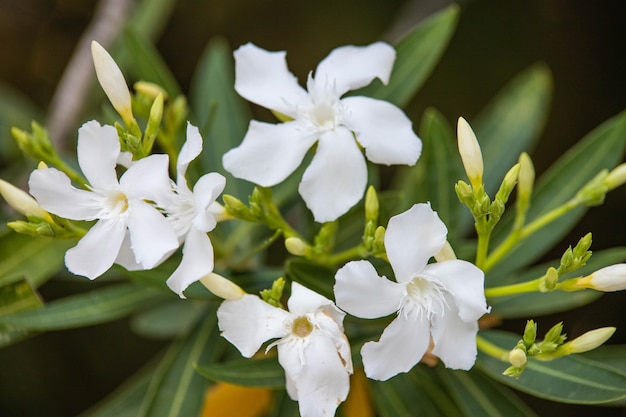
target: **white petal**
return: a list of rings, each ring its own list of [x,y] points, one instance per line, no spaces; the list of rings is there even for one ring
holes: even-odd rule
[[[137,262],[142,265],[145,269],[150,269],[157,265],[162,259],[165,254],[175,249],[180,245],[173,229],[164,217],[153,207],[147,203],[142,201],[129,201],[128,216],[128,227],[130,234],[131,246]]]
[[[367,158],[374,163],[390,165],[397,164],[414,165],[421,154],[422,143],[413,130],[411,121],[400,108],[388,102],[365,97],[349,97],[342,100],[345,109],[343,123],[355,133],[358,141],[365,149]]]
[[[434,342],[434,348],[432,352],[442,360],[447,368],[456,369],[469,370],[474,364],[477,355],[476,336],[478,329],[478,325],[477,321],[465,322],[459,317],[458,312],[454,306],[450,306],[450,309],[443,316],[434,316],[432,324],[432,334]]]
[[[210,240],[206,233],[198,230],[192,227],[187,234],[183,248],[181,263],[168,279],[167,282],[168,287],[182,298],[185,298],[183,292],[191,284],[213,271],[214,263],[214,257],[213,248]]]
[[[225,300],[217,310],[218,326],[222,332],[222,336],[235,346],[245,357],[250,357],[255,354],[263,343],[270,339],[282,337],[289,333],[291,316],[288,312],[270,305],[256,296],[247,294],[237,300]]]
[[[315,332],[310,335],[304,344],[299,341],[282,343],[278,345],[279,362],[284,369],[288,379],[295,387],[291,394],[296,394],[301,417],[333,416],[339,404],[346,399],[349,389],[349,375],[331,339]],[[301,358],[305,359],[303,365],[301,362]]]
[[[121,266],[130,271],[145,270],[136,260],[134,252],[132,250],[129,231],[127,230],[119,250],[117,258],[115,259],[115,263]]]
[[[98,190],[116,188],[118,187],[117,175],[115,169],[120,153],[120,145],[117,132],[114,127],[106,125],[102,126],[96,121],[90,121],[80,127],[78,133],[77,156],[80,167],[92,188]]]
[[[377,42],[366,46],[345,46],[334,49],[326,58],[319,63],[315,73],[315,78],[318,82],[327,80],[335,85],[336,90],[341,97],[345,92],[363,87],[371,83],[377,77],[385,84],[389,81],[396,54],[392,46],[382,42]]]
[[[235,89],[241,96],[254,103],[289,116],[293,118],[296,114],[295,107],[307,94],[305,90],[299,86],[297,78],[289,71],[286,62],[286,51],[270,52],[258,47],[250,42],[238,48],[234,53],[235,63]]]
[[[317,138],[315,132],[308,132],[303,129],[301,124],[296,121],[273,125],[252,120],[241,145],[227,152],[223,157],[223,165],[225,169],[237,178],[241,178],[262,186],[268,187],[278,184],[288,177],[301,163],[307,151],[315,142]]]
[[[92,192],[78,189],[72,186],[69,177],[60,171],[54,168],[35,169],[31,174],[29,180],[29,188],[30,194],[34,196],[40,206],[47,211],[62,217],[73,220],[93,220],[97,218],[102,208],[102,199]]]
[[[120,184],[129,199],[151,200],[160,204],[168,199],[172,189],[168,169],[169,159],[167,155],[155,154],[141,159],[133,164],[120,178]]]
[[[189,164],[201,153],[203,142],[202,138],[197,127],[188,122],[186,133],[186,141],[183,145],[179,153],[177,161],[177,183],[180,188],[181,182],[185,182],[186,185],[185,175]]]
[[[120,219],[113,219],[111,220],[101,220],[96,223],[78,243],[77,245],[66,252],[65,258],[65,262],[68,269],[72,273],[94,279],[98,277],[108,270],[113,264],[118,254],[126,229],[126,223]]]
[[[193,220],[193,225],[196,229],[207,232],[213,229],[216,224],[215,214],[211,208],[217,198],[221,193],[225,186],[225,179],[221,174],[215,173],[209,173],[202,176],[195,184],[193,193],[194,207],[196,214]]]
[[[443,283],[448,292],[453,295],[455,304],[459,310],[459,314],[462,320],[467,321],[476,321],[483,315],[489,312],[484,293],[484,274],[478,267],[466,261],[460,260],[449,260],[447,261],[430,264],[424,270],[423,275],[434,278]]]
[[[345,128],[339,127],[322,135],[318,141],[318,147],[315,155],[310,165],[305,172],[299,187],[299,191],[307,206],[311,210],[316,222],[322,222],[333,221],[344,214],[362,198],[367,182],[367,170],[365,159],[358,147],[351,132]]]
[[[288,303],[288,308],[291,313],[297,316],[315,312],[320,309],[329,314],[336,323],[341,326],[345,314],[335,307],[334,303],[325,297],[307,288],[296,282],[293,282],[291,288],[291,294]]]
[[[427,203],[420,203],[405,212],[390,218],[385,235],[385,245],[388,257],[398,282],[406,282],[422,271],[430,258],[440,251],[446,241],[447,229],[443,223]]]
[[[362,260],[350,262],[336,272],[334,290],[337,306],[354,316],[368,319],[386,316],[398,310],[403,293],[403,285],[393,282],[384,277],[380,277],[370,262]]]
[[[368,342],[362,347],[361,352],[365,373],[371,379],[384,381],[402,372],[408,372],[419,362],[425,353],[430,343],[430,321],[411,318],[407,319],[401,313],[386,328],[378,342]]]

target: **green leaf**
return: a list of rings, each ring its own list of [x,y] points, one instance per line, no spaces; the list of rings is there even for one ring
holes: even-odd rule
[[[261,359],[239,359],[223,363],[217,363],[206,366],[197,366],[196,369],[201,375],[210,380],[224,382],[238,385],[259,387],[266,388],[285,388],[285,375],[283,370],[279,364],[276,356],[269,356]]]
[[[31,285],[25,279],[13,282],[0,287],[0,317],[9,314],[40,308],[43,304]],[[31,335],[30,331],[20,327],[0,325],[0,348],[22,340]]]
[[[502,375],[508,364],[483,353],[479,352],[477,363],[478,368],[494,379],[519,390],[541,398],[565,403],[586,404],[599,404],[626,398],[626,374],[602,363],[588,359],[580,355],[571,355],[551,361],[543,362],[530,358],[525,370],[518,379],[513,378]],[[500,331],[487,331],[479,333],[487,340],[504,349],[508,350],[515,346],[520,336]]]
[[[139,417],[162,417],[199,416],[203,403],[205,392],[210,383],[193,369],[197,365],[215,361],[221,353],[223,345],[219,333],[216,316],[217,304],[206,312],[206,319],[187,337],[173,343],[164,356],[152,378],[145,397]]]
[[[151,309],[139,312],[131,318],[131,328],[138,334],[145,337],[160,339],[170,339],[178,337],[191,331],[194,325],[205,311],[205,303],[199,302],[195,302],[188,300],[175,299]]]
[[[272,403],[272,407],[269,413],[268,412],[268,417],[282,417],[299,416],[298,402],[291,399],[285,390],[279,390],[274,392],[274,397]]]
[[[604,345],[591,351],[580,354],[587,358],[604,364],[616,370],[626,374],[626,345]]]
[[[538,139],[546,121],[552,96],[552,78],[549,69],[543,64],[535,64],[517,76],[498,93],[476,118],[472,125],[480,143],[485,163],[484,174],[485,189],[492,196],[499,187],[506,172],[517,163],[520,153],[529,150]]]
[[[526,404],[506,388],[475,370],[467,372],[438,368],[438,374],[446,386],[447,390],[454,398],[466,417],[534,417],[537,415]]]
[[[224,193],[232,195],[243,201],[247,200],[253,189],[253,184],[241,180],[237,180],[224,170],[222,163],[222,156],[229,150],[240,144],[246,132],[250,115],[243,101],[234,90],[234,65],[232,52],[226,41],[220,38],[215,38],[209,42],[201,58],[193,78],[191,86],[191,107],[200,131],[204,139],[204,148],[201,158],[203,172],[211,171],[222,173],[227,179]]]
[[[129,20],[127,26],[132,27],[134,31],[145,38],[154,40],[159,38],[171,15],[176,4],[176,0],[143,0],[136,3]]]
[[[541,176],[533,194],[527,218],[527,224],[551,210],[560,206],[573,197],[579,189],[603,169],[612,169],[622,158],[626,144],[626,111],[601,124],[567,152]],[[486,278],[488,284],[493,285],[512,271],[535,260],[562,238],[584,214],[587,208],[580,207],[554,221],[532,235],[510,252],[507,257],[490,271]],[[493,248],[504,239],[513,222],[514,213],[507,212],[493,234]]]
[[[181,89],[178,83],[154,45],[145,37],[136,31],[131,27],[127,27],[124,33],[123,42],[129,53],[128,66],[129,70],[137,79],[154,83],[164,88],[170,97],[175,97],[181,94]]]
[[[421,22],[415,29],[399,42],[396,48],[397,56],[389,83],[385,87],[378,79],[366,87],[357,91],[354,95],[362,95],[388,101],[400,107],[406,106],[428,77],[441,57],[456,27],[459,13],[459,6],[453,5]]]
[[[597,291],[590,290],[573,292],[556,291],[545,293],[529,293],[489,299],[488,303],[492,308],[492,314],[505,318],[518,318],[535,317],[570,310],[592,302],[601,297],[603,293]],[[614,248],[595,252],[585,266],[574,272],[564,275],[561,280],[573,277],[587,275],[605,266],[626,261],[626,248]],[[534,267],[520,274],[511,274],[498,283],[502,285],[524,282],[541,277],[550,266],[558,267],[560,260],[555,260]]]
[[[311,262],[303,258],[290,258],[286,263],[286,273],[289,279],[295,281],[320,294],[328,298],[333,299],[334,271],[330,269]]]
[[[80,327],[98,324],[118,319],[140,309],[166,299],[163,294],[152,289],[132,284],[120,284],[53,301],[43,308],[21,312],[0,317],[0,325],[15,326],[34,331],[56,330]]]
[[[35,288],[39,287],[63,267],[64,263],[64,252],[76,243],[72,240],[61,240],[42,237],[36,238],[12,232],[0,236],[0,286],[26,278]]]

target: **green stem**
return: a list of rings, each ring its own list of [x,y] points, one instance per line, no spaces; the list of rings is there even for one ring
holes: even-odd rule
[[[329,256],[324,263],[330,266],[334,266],[340,264],[342,264],[352,259],[359,257],[367,257],[367,252],[363,245],[359,245],[354,247],[335,254]]]
[[[544,281],[544,277],[542,277],[537,279],[521,283],[488,288],[485,289],[485,296],[488,298],[499,297],[531,292],[537,292],[541,291],[541,285]]]
[[[507,362],[508,364],[509,351],[498,346],[488,341],[481,336],[477,336],[476,340],[477,348],[486,354],[503,362]]]
[[[475,262],[475,265],[483,271],[486,263],[489,244],[492,229],[490,229],[484,233],[478,234],[477,250]]]
[[[580,205],[583,201],[575,197],[564,204],[556,208],[545,214],[521,229],[517,231],[513,231],[487,258],[483,270],[486,272],[505,257],[518,243],[534,233]]]

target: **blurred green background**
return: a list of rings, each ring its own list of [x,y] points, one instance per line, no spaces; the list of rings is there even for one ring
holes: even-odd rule
[[[610,0],[591,1],[577,0],[476,0],[460,2],[462,9],[459,25],[450,45],[430,79],[406,111],[417,125],[426,106],[436,106],[451,122],[461,115],[471,122],[473,117],[505,83],[536,61],[544,61],[553,73],[555,89],[552,108],[542,139],[532,155],[538,174],[591,129],[626,108],[626,2]],[[366,44],[381,38],[393,42],[406,28],[450,2],[431,0],[323,0],[310,2],[282,0],[178,0],[156,43],[158,48],[185,91],[206,41],[215,36],[225,37],[233,48],[250,41],[268,50],[287,50],[289,67],[302,80],[331,49],[342,44]],[[142,364],[154,357],[165,344],[135,337],[125,320],[95,327],[45,334],[0,351],[0,417],[60,417],[77,415],[113,389]],[[33,105],[33,117],[43,123],[52,95],[78,39],[94,14],[96,2],[76,0],[0,0],[0,95],[13,88]],[[554,258],[590,230],[594,235],[594,249],[626,245],[626,189],[621,188],[608,195],[605,205],[591,209],[574,231],[546,259]],[[625,294],[608,294],[600,301],[565,316],[539,318],[539,325],[545,330],[565,317],[565,330],[573,336],[595,327],[617,325],[618,329],[610,343],[626,343]],[[83,291],[98,285],[76,277],[48,282],[41,290],[45,299],[53,299],[71,292]],[[560,414],[626,416],[624,409],[590,409],[579,406],[559,406]],[[541,416],[550,411],[551,403],[531,398],[531,404]],[[0,126],[0,151],[12,141],[6,125]],[[517,333],[523,328],[523,321],[505,323]],[[15,121],[21,128],[29,128],[22,120]],[[1,154],[0,163],[11,163]],[[79,122],[87,121],[87,113]]]

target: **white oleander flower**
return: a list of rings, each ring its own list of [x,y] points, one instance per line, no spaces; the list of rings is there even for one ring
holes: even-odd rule
[[[447,368],[468,370],[473,366],[477,353],[475,337],[478,330],[478,319],[489,311],[484,294],[484,273],[470,262],[454,259],[428,264],[429,259],[440,251],[446,242],[447,228],[428,204],[416,204],[411,209],[390,219],[385,236],[385,248],[397,282],[379,276],[369,261],[357,261],[349,262],[337,272],[334,290],[337,306],[349,313],[360,318],[378,318],[397,312],[397,316],[384,331],[378,342],[366,342],[361,351],[365,372],[371,379],[386,380],[401,372],[408,372],[425,355],[432,337],[434,345],[432,353],[441,359]]]
[[[258,351],[263,343],[270,339],[278,339],[269,345],[267,350],[277,346],[279,363],[285,370],[287,392],[291,398],[299,402],[300,416],[305,417],[331,417],[340,403],[345,400],[349,391],[349,376],[353,371],[349,344],[343,332],[342,322],[345,315],[328,299],[294,282],[291,295],[288,301],[289,312],[273,306],[254,295],[247,294],[237,300],[225,300],[218,309],[217,314],[222,335],[246,357],[251,357]]]
[[[178,156],[177,165],[177,180],[173,187],[175,192],[170,195],[170,199],[163,204],[163,208],[180,241],[184,242],[182,260],[178,267],[167,280],[167,285],[183,299],[183,291],[194,282],[199,280],[213,271],[214,263],[214,254],[212,244],[207,233],[215,228],[217,222],[216,217],[222,208],[215,200],[225,188],[225,178],[219,173],[209,173],[202,176],[195,184],[192,192],[185,177],[188,166],[202,152],[202,138],[197,127],[187,124],[187,139]]]
[[[362,198],[367,182],[367,169],[366,162],[359,147],[364,147],[367,159],[378,164],[415,164],[421,152],[422,143],[412,130],[412,123],[397,106],[384,101],[358,96],[341,98],[345,93],[368,85],[377,77],[384,83],[388,83],[395,57],[395,50],[387,44],[379,42],[364,47],[346,46],[335,49],[318,65],[314,75],[309,73],[306,90],[299,86],[296,78],[287,68],[284,52],[269,52],[249,43],[235,51],[236,71],[235,89],[242,97],[291,119],[285,123],[275,124],[252,121],[241,145],[226,153],[223,158],[224,167],[235,176],[268,187],[282,182],[300,165],[309,149],[317,143],[316,152],[300,183],[299,192],[318,222],[333,221],[345,213]]]
[[[80,167],[88,181],[89,191],[75,188],[66,174],[54,168],[41,168],[32,172],[29,181],[30,192],[42,208],[61,217],[73,220],[98,220],[77,245],[66,252],[65,261],[67,268],[73,273],[94,279],[109,269],[116,260],[121,249],[124,238],[128,235],[134,261],[145,269],[153,268],[164,255],[178,247],[178,240],[170,224],[151,202],[163,200],[171,190],[168,172],[168,155],[152,155],[134,163],[117,179],[116,166],[121,153],[117,130],[111,126],[101,126],[96,120],[85,123],[79,130],[77,154]]]

